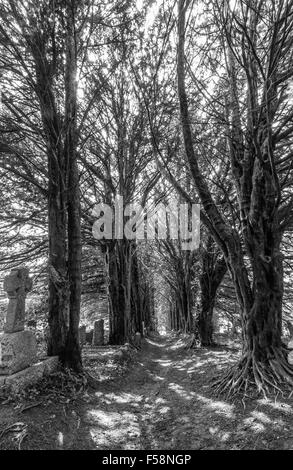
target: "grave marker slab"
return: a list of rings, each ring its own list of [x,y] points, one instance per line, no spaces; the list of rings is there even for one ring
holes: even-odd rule
[[[103,319],[95,321],[94,326],[93,338],[93,342],[92,345],[95,346],[100,346],[104,345],[104,320]]]
[[[82,326],[80,327],[79,328],[79,338],[80,346],[82,347],[86,342],[86,326]]]

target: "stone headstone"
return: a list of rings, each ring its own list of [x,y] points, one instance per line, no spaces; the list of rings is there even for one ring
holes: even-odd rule
[[[90,344],[92,344],[93,338],[93,329],[89,330],[91,331],[86,332],[86,342]]]
[[[27,293],[32,289],[32,281],[29,277],[29,272],[27,268],[19,268],[17,269],[12,269],[9,275],[4,278],[4,290],[7,292],[9,300],[4,327],[4,333],[0,334],[0,375],[11,375],[30,366],[35,362],[37,354],[37,347],[35,335],[32,331],[24,330],[25,320],[25,302]]]
[[[29,272],[27,268],[19,268],[17,269],[12,269],[9,275],[4,278],[4,289],[7,293],[9,300],[4,329],[4,333],[14,333],[24,330],[25,318],[25,302],[27,293],[32,289],[32,281],[29,277]]]
[[[92,345],[95,346],[100,346],[104,345],[104,321],[102,318],[101,320],[95,321],[94,326],[93,336],[93,340]]]
[[[79,338],[80,346],[83,347],[86,341],[86,326],[82,326],[80,327],[79,328]]]
[[[141,348],[141,334],[138,332],[136,332],[134,336],[134,338],[133,342],[135,347],[140,348]]]
[[[32,289],[32,282],[29,276],[29,271],[22,267],[18,269],[13,269],[9,275],[4,279],[4,288],[8,295],[9,300],[7,312],[4,332],[0,334],[0,388],[4,387],[12,391],[18,391],[31,384],[37,382],[44,374],[49,373],[56,369],[59,361],[58,355],[47,358],[41,358],[38,362],[37,355],[37,346],[35,332],[24,329],[25,321],[25,301],[27,293]],[[28,324],[33,327],[34,325],[31,320]]]
[[[27,330],[11,333],[4,333],[0,334],[0,375],[9,375],[22,370],[30,366],[36,361],[37,353],[37,346],[34,332]]]

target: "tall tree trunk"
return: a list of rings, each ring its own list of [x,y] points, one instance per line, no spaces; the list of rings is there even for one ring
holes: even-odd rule
[[[143,309],[142,308],[143,314],[143,319],[146,332],[147,333],[152,331],[156,331],[155,316],[155,289],[153,284],[154,282],[152,274],[151,276],[144,280],[144,294],[142,299]]]
[[[125,303],[126,298],[125,295],[125,259],[122,245],[125,240],[118,240],[108,244],[106,250],[106,256],[105,258],[107,274],[107,280],[109,300],[109,324],[110,322],[109,341],[110,344],[124,344],[126,336],[125,327],[125,321],[124,319],[126,306]]]
[[[66,174],[67,166],[63,149],[63,143],[60,137],[62,125],[61,120],[58,114],[54,95],[52,90],[53,86],[48,71],[49,66],[44,57],[46,57],[45,48],[37,47],[37,39],[32,39],[32,53],[34,58],[36,71],[36,92],[38,96],[47,150],[48,168],[48,208],[49,268],[49,290],[48,313],[49,334],[48,343],[48,356],[57,355],[63,363],[65,356],[66,339],[69,321],[69,289],[67,265],[67,182]]]
[[[273,242],[273,237],[269,237],[269,244],[266,248],[266,255],[260,252],[259,246],[253,262],[253,277],[254,281],[253,292],[253,302],[249,311],[244,311],[244,351],[249,354],[253,354],[254,358],[257,362],[272,363],[279,357],[283,356],[281,334],[282,336],[282,310],[283,288],[283,256],[280,252],[280,241]]]
[[[139,266],[138,259],[135,251],[132,256],[132,270],[131,275],[132,279],[131,286],[131,315],[133,328],[134,332],[139,332],[143,337],[143,299],[143,295],[141,292],[142,287],[142,283]]]
[[[138,269],[135,251],[136,247],[134,243],[126,239],[113,241],[107,245],[106,258],[105,257],[106,264],[108,291],[109,295],[110,313],[110,325],[109,340],[110,344],[123,344],[131,340],[132,334],[136,331],[142,332],[141,300],[140,295]]]
[[[76,113],[77,95],[76,73],[77,69],[77,51],[75,23],[78,4],[76,0],[67,0],[60,8],[52,4],[42,6],[42,13],[59,22],[61,18],[66,24],[63,37],[65,46],[62,50],[55,47],[55,25],[47,30],[49,23],[32,29],[31,35],[25,32],[26,41],[30,48],[33,59],[36,79],[32,86],[33,91],[38,97],[43,127],[43,134],[46,142],[48,163],[48,208],[49,242],[49,312],[48,316],[49,328],[48,355],[58,355],[61,361],[77,370],[81,370],[81,360],[78,335],[81,287],[81,248],[79,178],[76,153],[77,143]],[[65,109],[63,105],[63,84],[65,93]]]
[[[198,326],[198,330],[201,346],[210,346],[214,344],[213,335],[213,314],[217,291],[227,270],[227,266],[224,258],[222,257],[215,261],[215,254],[206,250],[202,256],[202,271],[200,277],[201,298],[200,309],[197,320]]]
[[[48,149],[49,184],[48,187],[48,223],[49,247],[49,287],[48,318],[49,327],[48,356],[58,355],[63,362],[65,355],[66,340],[68,328],[68,310],[69,288],[67,274],[67,254],[66,231],[67,220],[66,211],[66,192],[64,189],[64,183],[60,173],[60,169],[63,165],[62,157],[56,158],[55,152]]]
[[[193,147],[193,139],[185,82],[185,55],[184,50],[186,9],[190,3],[183,0],[178,1],[178,50],[177,71],[181,121],[186,154],[188,159],[191,173],[204,210],[202,220],[222,250],[231,274],[239,304],[242,312],[242,328],[244,340],[243,354],[240,360],[217,384],[217,393],[227,392],[231,395],[242,391],[246,392],[250,384],[256,385],[258,392],[267,393],[271,388],[280,392],[280,385],[293,384],[293,368],[288,364],[286,353],[281,341],[281,317],[283,286],[282,259],[280,252],[280,245],[282,233],[280,226],[280,185],[276,171],[274,157],[274,142],[272,131],[274,117],[278,108],[276,84],[276,65],[271,68],[271,53],[275,58],[275,50],[270,50],[268,67],[269,79],[265,78],[262,102],[259,104],[258,67],[255,55],[257,48],[257,24],[261,14],[255,7],[255,2],[249,2],[249,26],[246,30],[242,52],[246,54],[246,69],[248,94],[247,119],[247,140],[245,146],[241,145],[242,136],[232,136],[240,144],[236,147],[241,150],[240,155],[232,151],[230,159],[238,196],[238,203],[241,214],[241,236],[226,220],[215,203],[207,183],[199,167],[197,156]],[[252,273],[248,269],[247,255]]]
[[[81,251],[80,204],[79,175],[77,160],[77,128],[76,124],[77,98],[77,71],[76,42],[74,26],[75,14],[76,9],[75,0],[72,0],[68,13],[67,42],[66,73],[65,81],[66,99],[66,126],[65,153],[68,166],[68,199],[67,203],[68,221],[68,268],[70,295],[69,304],[69,328],[66,346],[66,364],[78,372],[82,371],[82,364],[79,337],[79,325],[81,293]]]

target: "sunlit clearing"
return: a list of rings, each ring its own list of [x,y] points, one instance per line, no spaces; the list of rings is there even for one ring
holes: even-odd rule
[[[162,377],[156,374],[150,373],[152,374],[150,374],[152,378],[156,381],[164,381],[164,377]]]
[[[213,410],[218,414],[224,415],[229,418],[233,418],[235,417],[234,412],[235,406],[225,402],[213,400],[197,394],[196,399],[204,403],[206,408]]]
[[[163,406],[160,410],[159,408],[159,413],[161,414],[165,414],[169,413],[171,409],[169,409],[171,408],[167,406]]]
[[[282,411],[287,414],[292,414],[293,412],[293,407],[285,403],[274,401],[267,399],[262,398],[257,401],[262,405],[266,405],[278,410]]]
[[[175,392],[185,399],[188,400],[189,400],[196,396],[197,395],[193,392],[186,392],[184,388],[178,384],[172,383],[170,383],[168,388],[174,392]]]
[[[100,425],[111,428],[112,427],[117,425],[115,424],[121,424],[119,425],[126,424],[127,419],[133,420],[136,416],[132,413],[126,412],[124,411],[120,413],[116,412],[106,412],[102,410],[93,409],[88,411],[88,416],[97,421]]]
[[[220,441],[224,442],[228,441],[231,435],[231,432],[223,432],[218,426],[214,426],[209,428],[209,433],[213,436],[214,436],[221,440]]]
[[[159,404],[165,404],[166,401],[162,398],[156,398],[156,401],[155,399],[154,403]],[[146,399],[149,400],[153,401],[153,399]]]
[[[160,344],[156,342],[151,340],[152,339],[148,339],[148,343],[157,347],[160,348],[164,349],[165,348],[165,344],[163,343]]]
[[[253,411],[251,414],[253,417],[263,422],[264,423],[270,423],[272,421],[265,413],[258,411]]]
[[[90,424],[90,434],[97,447],[104,446],[114,446],[119,445],[120,448],[126,449],[132,448],[131,441],[140,436],[140,428],[137,417],[135,414],[124,411],[120,412],[112,412],[99,409],[92,409],[87,412],[87,420]]]
[[[110,428],[115,426],[121,419],[121,415],[119,413],[115,412],[105,412],[101,410],[94,410],[96,409],[88,411],[88,415],[101,426],[108,427]]]
[[[172,365],[172,361],[168,360],[156,359],[153,361],[156,362],[160,364],[161,366],[166,367],[170,367]]]
[[[257,422],[255,422],[255,418],[251,417],[249,418],[247,418],[243,421],[245,426],[250,428],[250,429],[256,433],[259,433],[264,431],[265,430],[265,426],[261,423]]]
[[[103,402],[108,404],[115,403],[121,403],[125,404],[129,403],[133,404],[138,403],[141,401],[141,397],[139,395],[135,395],[126,393],[119,394],[110,393],[106,393],[96,392],[95,394],[96,396],[101,398]]]

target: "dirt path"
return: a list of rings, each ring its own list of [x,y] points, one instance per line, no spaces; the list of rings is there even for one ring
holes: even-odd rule
[[[175,442],[179,424],[186,424],[186,417],[182,414],[183,410],[188,411],[191,388],[191,381],[186,369],[176,368],[176,364],[180,364],[186,352],[180,352],[174,347],[174,343],[166,338],[158,338],[146,341],[135,365],[128,375],[116,381],[104,385],[100,391],[94,395],[98,400],[98,406],[88,411],[86,423],[90,428],[91,438],[96,448],[111,449],[161,449],[176,448]],[[185,393],[182,393],[181,387],[185,387]]]
[[[163,337],[156,337],[144,341],[142,349],[126,374],[114,380],[102,381],[98,390],[83,394],[73,402],[56,400],[46,405],[30,409],[17,418],[11,407],[3,408],[0,417],[8,422],[23,420],[27,427],[27,437],[22,443],[22,449],[70,449],[131,450],[144,449],[148,450],[235,449],[293,449],[293,433],[292,428],[293,414],[292,399],[260,399],[243,402],[233,403],[214,397],[211,391],[211,380],[219,371],[236,358],[235,350],[223,347],[191,351],[184,348],[184,341]],[[8,442],[0,442],[0,448],[7,448]]]
[[[244,404],[233,404],[223,400],[215,399],[211,393],[210,380],[216,372],[227,366],[227,362],[235,360],[235,351],[223,348],[212,350],[189,351],[184,348],[184,344],[167,337],[158,337],[146,341],[136,363],[130,373],[116,381],[106,383],[90,399],[82,413],[82,427],[72,443],[72,448],[119,449],[158,449],[162,450],[175,449],[203,449],[280,448],[293,446],[292,430],[293,408],[286,402],[277,402],[273,400],[259,400]]]

